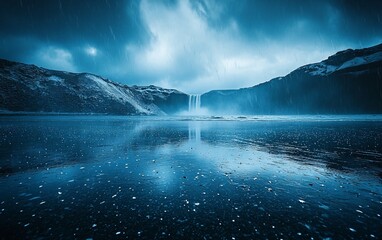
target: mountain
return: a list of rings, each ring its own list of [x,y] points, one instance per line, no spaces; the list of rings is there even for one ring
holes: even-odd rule
[[[284,77],[279,77],[253,87],[234,90],[216,90],[206,93],[201,96],[201,103],[203,108],[208,108],[211,112],[228,114],[367,114],[382,113],[382,44],[369,48],[354,50],[350,49],[336,53],[336,54],[321,62],[307,65],[300,67]]]
[[[321,62],[302,66],[283,77],[279,77],[253,87],[234,90],[214,90],[201,95],[201,105],[212,113],[221,114],[367,114],[382,113],[382,44],[369,48],[354,50],[350,49],[341,51]],[[189,95],[173,89],[165,89],[154,86],[126,86],[89,73],[73,73],[50,70],[34,66],[0,59],[0,111],[72,113],[97,113],[131,115],[154,115],[173,114],[188,109]]]
[[[50,70],[31,65],[24,64],[0,59],[0,110],[7,111],[40,112],[69,113],[98,113],[132,115],[155,115],[172,114],[178,111],[182,111],[187,110],[188,104],[188,95],[173,89],[165,89],[155,86],[141,87],[135,86],[129,87],[89,73],[71,73],[67,72]]]

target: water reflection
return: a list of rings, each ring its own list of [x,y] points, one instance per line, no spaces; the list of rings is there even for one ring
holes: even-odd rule
[[[199,121],[191,121],[189,122],[188,123],[189,141],[193,142],[197,142],[200,143],[201,139],[201,122]]]
[[[140,119],[105,117],[80,117],[76,118],[34,117],[30,118],[0,119],[1,146],[0,163],[0,235],[18,238],[109,238],[122,237],[154,239],[159,238],[290,238],[380,238],[382,190],[380,177],[381,167],[382,122],[291,122],[155,121],[145,118]]]

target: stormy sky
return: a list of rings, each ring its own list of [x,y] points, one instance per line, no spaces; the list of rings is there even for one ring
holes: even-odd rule
[[[214,89],[226,89],[252,86],[278,76],[282,76],[302,65],[323,60],[332,54],[343,49],[368,47],[382,42],[382,1],[354,0],[167,0],[133,0],[0,0],[0,58],[19,61],[53,69],[77,72],[90,72],[129,85],[147,85],[152,84],[170,88],[175,88],[188,93],[201,93]]]

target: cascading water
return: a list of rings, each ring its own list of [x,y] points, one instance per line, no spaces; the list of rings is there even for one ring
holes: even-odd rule
[[[195,94],[197,95],[189,95],[189,113],[196,114],[198,114],[200,112],[201,102],[201,95],[199,94]]]

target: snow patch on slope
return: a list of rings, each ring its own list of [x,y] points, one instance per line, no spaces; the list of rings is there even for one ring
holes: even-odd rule
[[[333,72],[337,69],[337,67],[332,65],[328,65],[322,62],[321,63],[313,64],[303,67],[305,68],[305,72],[311,74],[309,75],[318,76],[322,76],[327,75]]]
[[[362,57],[358,57],[354,58],[342,64],[338,69],[339,70],[351,67],[362,65],[368,63],[366,59]]]
[[[63,79],[57,76],[51,75],[53,76],[48,77],[48,81],[49,80],[56,82],[62,82],[63,80]]]
[[[307,65],[300,68],[298,69],[304,70],[304,72],[309,74],[313,76],[324,76],[332,73],[336,71],[352,67],[360,66],[363,65],[368,64],[379,61],[382,61],[382,52],[379,52],[365,56],[353,58],[347,61],[346,61],[339,66],[330,65],[325,62],[325,61],[318,63]]]
[[[367,56],[361,57],[357,57],[343,63],[338,69],[339,70],[347,68],[352,67],[358,66],[374,62],[381,61],[382,59],[382,52],[378,52]]]
[[[111,97],[121,102],[127,102],[131,104],[134,107],[141,113],[150,114],[148,110],[143,107],[142,107],[140,103],[134,99],[134,97],[131,92],[125,89],[121,89],[121,88],[111,83],[107,82],[101,78],[93,75],[88,74],[87,73],[86,78],[93,80],[97,85]]]
[[[163,88],[152,85],[148,86],[132,86],[133,89],[147,97],[148,96],[154,96],[154,95],[160,98],[165,99],[168,95],[176,93],[180,94],[181,93],[177,90],[173,89],[163,89]]]

